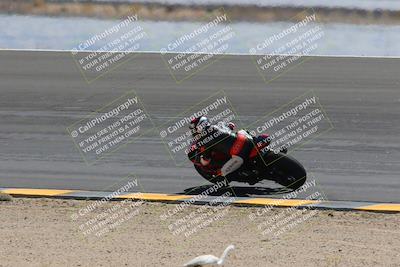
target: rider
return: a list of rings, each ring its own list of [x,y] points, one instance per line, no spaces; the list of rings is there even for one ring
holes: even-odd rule
[[[191,149],[188,155],[191,160],[194,152],[198,149],[202,150],[200,161],[203,166],[207,166],[211,160],[211,150],[221,152],[231,157],[221,168],[218,174],[219,175],[225,176],[239,169],[248,157],[253,147],[252,136],[242,129],[236,133],[232,131],[235,127],[233,123],[229,123],[227,127],[220,125],[211,125],[207,117],[203,116],[192,119],[189,127],[192,131],[195,145]]]

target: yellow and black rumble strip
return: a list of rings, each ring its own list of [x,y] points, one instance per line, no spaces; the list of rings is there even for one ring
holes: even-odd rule
[[[386,203],[372,202],[350,201],[323,201],[313,200],[291,199],[261,198],[263,197],[236,197],[236,200],[231,203],[232,205],[245,206],[259,206],[294,207],[303,208],[322,209],[345,210],[371,211],[378,212],[400,212],[400,203]],[[69,190],[53,189],[14,188],[0,188],[0,192],[16,197],[29,197],[52,198],[96,200],[105,198],[109,196],[112,192],[92,191]],[[194,197],[194,195],[168,194],[162,193],[142,193],[138,194],[133,192],[119,195],[113,198],[113,200],[135,199],[139,200],[154,201],[176,203],[186,201]],[[192,202],[194,204],[206,204],[216,200],[217,196],[210,196],[205,199]]]

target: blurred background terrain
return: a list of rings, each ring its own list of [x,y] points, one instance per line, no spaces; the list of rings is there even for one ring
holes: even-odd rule
[[[232,28],[236,31],[238,37],[226,53],[248,53],[249,48],[262,41],[269,35],[283,30],[293,24],[291,18],[305,10],[313,10],[317,15],[318,24],[322,25],[325,35],[318,49],[310,54],[325,55],[388,56],[400,56],[398,45],[400,41],[400,2],[388,0],[313,1],[275,0],[258,1],[252,0],[208,0],[196,1],[174,0],[138,0],[35,0],[31,1],[21,0],[1,0],[0,5],[0,49],[39,49],[70,50],[78,43],[115,24],[133,10],[137,11],[140,25],[148,31],[149,37],[141,48],[142,51],[158,51],[167,43],[205,23],[206,18],[215,11],[223,8],[228,14]]]

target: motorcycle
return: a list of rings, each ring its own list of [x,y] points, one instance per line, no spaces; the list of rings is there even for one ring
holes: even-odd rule
[[[248,158],[239,169],[229,174],[225,177],[219,176],[218,172],[227,160],[229,160],[229,156],[215,151],[210,152],[210,163],[205,166],[202,163],[202,155],[200,151],[197,151],[196,156],[191,159],[197,172],[205,179],[213,183],[217,183],[226,179],[228,183],[233,181],[246,183],[253,185],[264,180],[270,180],[275,182],[290,189],[295,190],[304,184],[306,180],[306,171],[300,162],[285,153],[272,151],[268,146],[270,142],[268,135],[262,135],[258,136],[252,136],[253,140],[254,146]]]

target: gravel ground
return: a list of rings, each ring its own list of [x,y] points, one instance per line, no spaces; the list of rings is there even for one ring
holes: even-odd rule
[[[103,203],[92,201],[14,198],[13,201],[0,202],[0,266],[181,266],[193,257],[203,254],[212,254],[219,256],[227,245],[234,244],[236,248],[226,257],[225,266],[400,266],[400,214],[390,214],[363,212],[293,210],[281,208],[271,209],[236,207],[179,206],[174,204],[130,202],[113,202]]]

